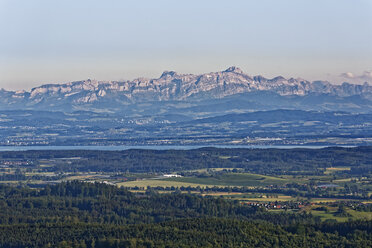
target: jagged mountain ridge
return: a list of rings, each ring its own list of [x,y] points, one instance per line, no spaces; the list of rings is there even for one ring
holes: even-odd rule
[[[372,100],[372,87],[367,83],[360,85],[345,83],[341,85],[334,85],[326,81],[316,81],[312,82],[301,79],[286,79],[280,76],[270,79],[260,76],[251,77],[240,69],[233,66],[223,71],[207,73],[199,75],[187,74],[179,74],[173,71],[166,71],[157,79],[140,78],[130,81],[103,81],[89,80],[79,81],[62,84],[48,84],[33,88],[30,92],[22,91],[12,91],[0,90],[0,107],[4,109],[15,108],[51,108],[76,110],[91,106],[98,107],[128,105],[156,101],[175,101],[217,99],[244,93],[265,91],[272,92],[281,96],[305,96],[313,94],[324,94],[337,97],[348,97],[357,96],[368,101]]]

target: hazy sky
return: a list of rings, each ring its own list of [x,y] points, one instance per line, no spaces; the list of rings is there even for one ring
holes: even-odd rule
[[[232,65],[236,65],[252,76],[261,74],[267,77],[282,75],[286,77],[302,77],[310,80],[325,79],[337,81],[372,81],[372,0],[240,0],[224,0],[150,1],[54,0],[0,0],[0,88],[11,89],[28,89],[41,84],[63,82],[85,79],[112,80],[131,79],[142,76],[149,77],[158,77],[165,70],[175,70],[181,73],[198,73],[222,70]]]

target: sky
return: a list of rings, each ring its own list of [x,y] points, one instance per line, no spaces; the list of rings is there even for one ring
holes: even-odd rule
[[[250,75],[262,75],[269,78],[281,75],[287,77],[299,77],[311,80],[329,80],[335,83],[346,81],[355,83],[372,82],[372,0],[223,0],[178,0],[137,1],[91,0],[0,0],[0,88],[11,90],[29,89],[47,83],[61,83],[86,79],[109,80],[129,80],[139,77],[158,78],[164,70],[196,74],[223,70],[230,66],[237,66]]]

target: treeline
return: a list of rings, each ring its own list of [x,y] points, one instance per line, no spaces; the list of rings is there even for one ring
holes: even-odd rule
[[[13,248],[27,247],[90,248],[145,247],[241,247],[332,247],[371,247],[372,243],[371,228],[371,222],[355,222],[318,226],[311,226],[295,225],[291,230],[272,224],[221,218],[192,218],[160,223],[128,225],[123,226],[102,224],[104,225],[79,223],[71,224],[29,225],[18,225],[8,226],[0,225],[0,247]]]
[[[166,172],[207,168],[242,168],[247,172],[262,174],[295,174],[304,175],[307,173],[312,175],[317,174],[322,174],[325,168],[341,166],[350,167],[350,171],[342,172],[354,175],[366,175],[372,173],[372,147],[366,147],[344,148],[337,147],[320,149],[240,149],[204,148],[192,150],[146,150],[136,149],[120,151],[99,151],[81,150],[59,151],[24,151],[0,152],[0,160],[25,160],[30,161],[30,166],[41,159],[55,160],[56,166],[45,168],[43,170],[60,172],[73,171],[135,172]],[[69,160],[69,163],[61,162],[57,162],[67,158],[80,158]]]
[[[34,175],[28,175],[27,177],[25,173],[21,173],[17,174],[18,173],[12,174],[7,174],[3,173],[5,174],[0,174],[0,181],[18,181],[35,180],[52,181],[59,180],[63,178],[63,175],[56,176],[52,176]]]

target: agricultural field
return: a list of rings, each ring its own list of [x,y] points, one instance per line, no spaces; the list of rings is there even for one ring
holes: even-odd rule
[[[370,212],[356,211],[350,208],[345,208],[345,213],[340,215],[338,211],[337,207],[327,206],[329,205],[324,204],[320,205],[314,205],[310,208],[302,210],[305,211],[309,212],[314,216],[318,216],[320,217],[322,221],[333,220],[334,220],[338,222],[345,222],[351,219],[356,220],[372,220],[372,212]],[[325,209],[327,210],[316,210],[320,208]]]
[[[122,182],[115,184],[120,187],[137,187],[141,188],[156,187],[190,187],[188,186],[195,187],[204,187],[207,185],[203,184],[192,183],[173,181],[168,180],[152,179],[141,179],[141,180]]]
[[[215,186],[230,186],[235,187],[233,186],[241,187],[245,186],[250,187],[261,186],[278,185],[282,185],[290,181],[276,177],[260,175],[247,173],[227,173],[219,175],[207,177],[185,177],[164,179],[164,181],[169,181],[186,183],[190,183],[206,185]]]
[[[349,171],[352,169],[349,167],[329,167],[325,170],[324,174],[333,174],[337,172],[344,171]]]

